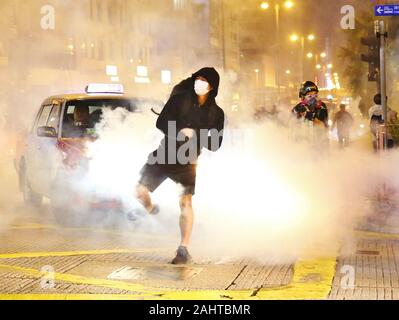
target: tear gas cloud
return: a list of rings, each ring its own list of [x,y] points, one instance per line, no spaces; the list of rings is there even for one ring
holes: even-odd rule
[[[193,238],[193,247],[199,252],[212,256],[237,258],[246,257],[267,261],[271,259],[287,259],[314,252],[327,254],[330,250],[334,250],[344,237],[350,237],[361,218],[369,215],[368,199],[372,198],[380,185],[384,182],[395,188],[399,186],[393,170],[398,154],[392,153],[379,157],[353,147],[343,151],[333,146],[328,150],[319,149],[314,140],[306,141],[305,136],[293,136],[293,130],[297,125],[294,120],[288,128],[269,121],[259,125],[251,123],[237,129],[226,128],[224,146],[216,153],[204,152],[199,159],[196,194],[194,201],[196,220]],[[121,111],[107,111],[98,129],[99,139],[90,146],[91,168],[99,183],[103,178],[107,188],[117,190],[133,208],[139,204],[132,199],[134,182],[149,153],[157,147],[160,137],[154,133],[154,121],[149,117],[125,114],[121,118]],[[156,231],[158,227],[167,236],[174,232],[177,241],[178,194],[179,188],[168,182],[154,193],[155,200],[161,207],[161,220],[151,219],[151,230]],[[164,221],[176,220],[176,226]],[[303,133],[303,128],[298,127],[296,133]],[[142,231],[146,231],[144,224]]]

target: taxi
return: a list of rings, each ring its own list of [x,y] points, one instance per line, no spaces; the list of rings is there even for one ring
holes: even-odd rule
[[[89,84],[84,93],[76,94],[67,94],[48,97],[42,104],[27,135],[17,147],[15,166],[18,174],[20,191],[22,192],[24,201],[27,205],[40,207],[44,198],[49,199],[52,210],[57,221],[62,224],[73,225],[81,223],[83,215],[90,211],[97,210],[123,210],[123,204],[117,199],[107,199],[95,197],[88,197],[84,190],[80,190],[78,185],[73,182],[84,178],[87,161],[86,152],[87,142],[96,140],[96,124],[100,122],[102,114],[107,108],[113,110],[121,108],[133,113],[143,112],[144,108],[159,107],[162,102],[130,97],[124,94],[123,86],[119,84]]]

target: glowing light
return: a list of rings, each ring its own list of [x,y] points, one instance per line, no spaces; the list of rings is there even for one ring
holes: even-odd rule
[[[140,77],[136,76],[135,79],[135,81],[136,83],[147,84],[151,82],[149,78],[147,77]]]
[[[286,70],[285,72],[287,75],[291,74],[291,71],[290,70]]]
[[[286,9],[290,9],[294,7],[294,2],[292,1],[287,1],[284,3],[284,6]]]
[[[123,85],[119,84],[106,84],[92,83],[94,84],[89,84],[86,88],[86,93],[109,93],[122,94],[124,93],[124,89]]]
[[[297,34],[293,34],[290,36],[290,40],[293,42],[295,42],[299,40],[299,36]]]
[[[270,7],[269,3],[266,2],[262,2],[260,6],[262,10],[266,10]]]
[[[236,168],[237,164],[244,165],[253,174],[262,178],[262,183],[256,184],[258,188],[262,185],[261,190],[269,195],[269,200],[267,204],[261,205],[257,202],[238,201],[235,205],[233,214],[241,214],[246,210],[254,215],[252,218],[259,220],[259,223],[272,225],[277,228],[287,230],[300,223],[307,211],[307,204],[306,199],[302,194],[298,193],[297,189],[283,181],[271,165],[269,166],[262,161],[250,156],[233,154],[221,156],[211,159],[203,157],[198,164],[198,175],[204,177],[206,171],[208,176],[217,175],[222,179],[227,179],[230,173],[226,169],[226,160],[231,159],[228,163],[228,169]],[[233,185],[231,185],[224,191],[233,196],[246,199],[250,194],[245,191],[238,194]],[[248,172],[237,172],[235,176],[236,182],[242,185],[248,185]],[[198,183],[200,189],[202,186],[202,179]]]
[[[172,78],[171,71],[169,70],[162,70],[161,73],[161,82],[164,84],[170,84],[172,82]]]
[[[140,77],[148,77],[148,68],[145,66],[137,66],[136,72],[137,70],[137,76]]]
[[[254,71],[255,73],[259,73],[259,69],[255,69]]]
[[[107,65],[106,68],[106,75],[109,76],[118,76],[118,70],[117,66],[111,65]]]
[[[316,67],[316,69],[321,69],[321,65],[319,64],[317,64]]]
[[[333,65],[332,64],[328,64],[327,67],[328,69],[332,69],[333,67]]]
[[[308,54],[307,52],[307,58],[309,58],[309,59],[313,57],[313,53],[309,52]]]
[[[320,55],[321,58],[324,58],[328,55],[324,52],[322,52]]]
[[[310,34],[309,36],[308,34],[308,40],[311,41],[315,40],[315,35],[314,34]]]

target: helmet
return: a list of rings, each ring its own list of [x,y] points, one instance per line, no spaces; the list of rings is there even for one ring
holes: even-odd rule
[[[319,91],[318,87],[317,86],[314,82],[310,81],[306,81],[304,82],[303,82],[299,91],[299,97],[301,98],[305,97],[306,94],[310,92],[314,91],[318,93]]]

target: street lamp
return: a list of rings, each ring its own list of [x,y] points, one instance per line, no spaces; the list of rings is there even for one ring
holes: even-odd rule
[[[280,98],[280,61],[279,62],[280,56],[280,46],[279,42],[280,36],[280,5],[281,1],[276,0],[274,5],[275,15],[276,37],[276,53],[275,57],[276,65],[276,83],[278,90],[278,101]],[[283,2],[283,5],[285,9],[290,9],[294,6],[294,2],[288,0]],[[270,6],[269,2],[265,1],[263,2],[262,2],[260,6],[262,10],[267,10]]]
[[[302,82],[303,81],[304,73],[304,60],[305,52],[304,54],[305,44],[305,35],[299,36],[295,33],[290,36],[291,43],[292,42],[297,42],[300,38],[301,42],[301,74],[300,78]],[[316,37],[315,36],[314,34],[309,34],[307,37],[308,41],[314,41]],[[312,58],[313,56],[313,54],[309,52],[307,55],[308,58]]]
[[[315,35],[314,34],[310,34],[309,36],[308,34],[308,40],[311,41],[315,40]]]
[[[294,6],[294,2],[292,1],[285,1],[284,6],[286,9],[290,9]]]
[[[321,58],[324,58],[328,55],[324,52],[322,52],[320,55]]]
[[[290,40],[293,42],[295,42],[299,40],[299,36],[297,34],[293,34],[290,36]]]
[[[255,72],[256,88],[257,89],[259,89],[259,74],[260,70],[259,69],[255,69],[254,72]]]
[[[268,2],[262,2],[260,6],[262,10],[267,10],[270,6]]]

